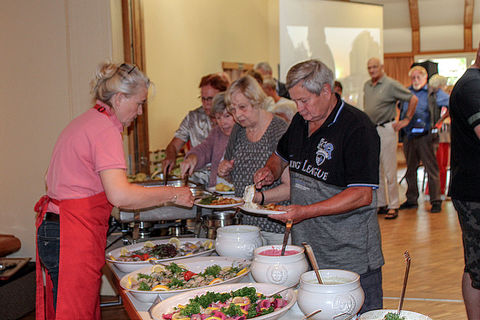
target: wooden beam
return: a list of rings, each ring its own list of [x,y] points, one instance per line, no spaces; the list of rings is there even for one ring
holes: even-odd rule
[[[472,34],[473,18],[474,4],[474,0],[465,0],[464,17],[464,49],[467,50],[472,50],[473,46],[472,45]]]
[[[417,54],[420,50],[420,35],[419,30],[420,26],[419,21],[419,17],[418,0],[408,0],[409,6],[410,19],[412,34],[412,53]]]

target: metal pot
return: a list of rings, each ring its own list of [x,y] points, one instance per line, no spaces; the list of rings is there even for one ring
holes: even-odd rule
[[[210,239],[215,239],[216,235],[216,230],[221,227],[236,224],[237,221],[235,211],[229,210],[231,211],[212,211],[211,215],[207,217],[206,221],[206,225],[208,230],[207,233],[207,237]]]

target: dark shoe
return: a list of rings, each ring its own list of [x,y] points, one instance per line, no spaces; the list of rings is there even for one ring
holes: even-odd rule
[[[388,206],[382,206],[384,207],[379,207],[377,211],[377,214],[387,214],[388,210]]]
[[[396,219],[398,216],[399,209],[389,209],[387,213],[386,214],[385,219]]]
[[[416,203],[410,203],[406,201],[400,205],[399,210],[409,209],[418,208],[418,204]]]
[[[442,211],[442,202],[440,201],[434,201],[436,202],[432,202],[432,206],[430,212],[433,213],[438,213]]]

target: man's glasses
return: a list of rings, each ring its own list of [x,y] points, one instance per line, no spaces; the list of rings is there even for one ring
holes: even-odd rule
[[[200,97],[202,102],[212,102],[214,98],[215,97],[202,97],[204,96]]]

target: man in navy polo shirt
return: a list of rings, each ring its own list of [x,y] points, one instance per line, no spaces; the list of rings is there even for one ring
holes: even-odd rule
[[[257,171],[254,177],[257,189],[270,184],[279,177],[288,164],[290,171],[290,193],[292,205],[285,207],[287,213],[280,215],[271,215],[270,218],[282,221],[293,218],[292,239],[293,243],[298,245],[305,241],[311,245],[321,268],[337,268],[353,271],[359,274],[362,287],[365,293],[365,302],[360,313],[375,309],[381,309],[383,297],[381,267],[384,263],[376,211],[376,190],[379,180],[379,158],[380,142],[375,127],[366,114],[341,100],[340,96],[333,92],[334,81],[332,71],[318,60],[309,60],[293,66],[289,71],[287,77],[287,85],[291,98],[297,103],[298,111],[287,131],[278,143],[277,150],[269,159],[265,167]]]

